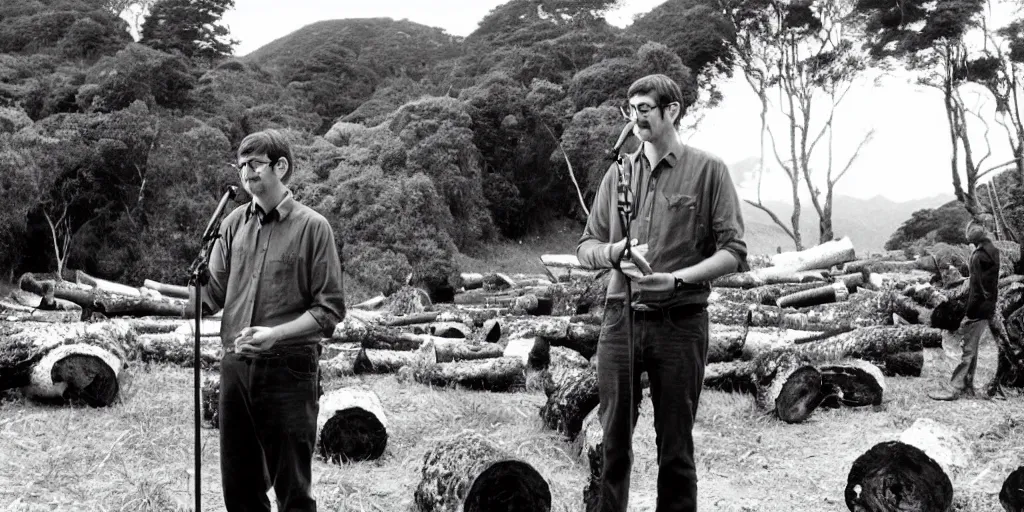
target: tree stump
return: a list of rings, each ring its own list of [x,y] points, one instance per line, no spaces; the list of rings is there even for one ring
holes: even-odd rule
[[[388,442],[387,420],[378,396],[372,391],[354,388],[340,388],[320,397],[319,412],[317,420],[317,453],[326,460],[336,463],[374,460],[383,455]]]
[[[585,416],[598,405],[599,399],[598,394],[597,373],[595,369],[589,367],[585,368],[556,368],[550,372],[551,378],[544,388],[548,397],[546,403],[540,408],[539,413],[546,426],[552,429],[565,433],[570,441],[574,440],[579,433]]]
[[[913,446],[897,441],[889,441],[877,444],[855,460],[849,473],[845,493],[846,503],[850,511],[877,512],[947,512],[952,508],[953,488],[950,479],[938,464],[921,450]]]
[[[549,512],[551,508],[551,496],[548,482],[530,464],[516,459],[478,433],[460,434],[438,443],[427,451],[422,468],[421,479],[414,493],[414,503],[418,512],[489,512],[493,511],[538,512]]]

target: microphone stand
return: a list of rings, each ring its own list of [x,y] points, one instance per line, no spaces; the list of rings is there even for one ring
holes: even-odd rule
[[[631,134],[636,124],[635,120],[630,120],[623,129],[615,145],[609,154],[609,158],[615,162],[617,171],[617,210],[626,242],[624,252],[618,263],[624,258],[631,258],[630,225],[635,212],[634,205],[635,196],[631,188],[631,175],[627,178],[624,173],[623,163],[624,159],[620,149]],[[626,292],[625,309],[628,346],[629,410],[629,436],[632,441],[635,426],[634,397],[634,348],[632,294],[630,277],[624,273]],[[622,265],[617,265],[620,271]]]
[[[235,198],[238,190],[237,186],[229,186],[220,201],[202,237],[203,246],[200,253],[190,267],[190,278],[189,283],[195,288],[194,305],[194,316],[195,320],[194,335],[194,442],[195,464],[194,468],[195,488],[195,512],[201,512],[201,437],[200,433],[201,423],[201,392],[200,371],[201,365],[200,348],[202,309],[202,286],[209,281],[209,259],[216,241],[220,236],[220,228],[221,218],[227,203]]]

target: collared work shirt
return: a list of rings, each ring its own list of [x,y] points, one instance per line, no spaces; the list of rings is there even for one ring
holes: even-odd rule
[[[737,259],[737,270],[749,270],[740,202],[727,167],[720,159],[700,150],[680,144],[652,168],[643,152],[643,144],[637,152],[624,158],[623,171],[634,193],[634,217],[630,222],[629,239],[648,244],[646,256],[654,272],[671,272],[697,264],[722,249],[730,253]],[[612,266],[611,244],[623,239],[623,224],[618,213],[617,167],[614,163],[604,177],[576,251],[580,263],[587,268],[608,268]],[[660,297],[649,297],[648,305],[660,307],[706,302],[710,292],[710,283],[691,284],[679,292],[672,292]],[[616,270],[611,277],[607,292],[609,298],[625,298],[625,276]]]
[[[224,309],[220,333],[223,345],[230,348],[241,329],[251,326],[275,326],[294,320],[308,311],[316,320],[322,330],[297,338],[281,340],[276,345],[311,344],[332,335],[335,327],[345,316],[342,269],[333,233],[327,220],[314,210],[294,200],[290,191],[277,207],[265,215],[254,202],[238,207],[226,216],[221,225],[221,237],[214,245],[209,264],[210,280],[203,290],[204,303],[213,311]]]

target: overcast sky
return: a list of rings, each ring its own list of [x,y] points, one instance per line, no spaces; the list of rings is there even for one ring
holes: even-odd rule
[[[836,188],[837,194],[868,198],[879,195],[898,201],[902,201],[952,193],[950,163],[951,145],[940,93],[910,85],[909,77],[887,78],[880,87],[867,81],[855,87],[845,99],[836,117],[835,166],[841,167],[868,130],[875,129],[874,138],[863,149],[851,170]],[[444,29],[450,34],[464,36],[472,32],[483,17],[503,0],[336,0],[236,0],[236,7],[225,14],[223,21],[230,29],[232,38],[240,41],[235,53],[241,56],[309,24],[323,20],[346,18],[386,17],[411,21]],[[733,79],[721,84],[725,99],[721,105],[709,112],[689,143],[717,154],[730,164],[759,155],[759,101],[738,73]],[[649,11],[664,0],[624,0],[623,5],[607,17],[616,26],[627,26],[636,14]],[[993,122],[989,113],[994,154],[985,162],[992,165],[1012,159],[1001,128]],[[763,181],[763,198],[787,199],[788,181],[777,175]],[[755,197],[754,181],[739,182],[741,197]],[[985,148],[979,129],[976,145]],[[784,124],[777,124],[776,134],[783,132]],[[768,161],[774,161],[769,148]]]

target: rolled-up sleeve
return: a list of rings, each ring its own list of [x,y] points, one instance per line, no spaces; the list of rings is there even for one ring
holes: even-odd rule
[[[332,336],[336,325],[343,320],[346,314],[343,286],[343,268],[333,233],[325,218],[316,224],[314,231],[312,267],[310,274],[310,290],[312,302],[308,310],[321,327],[321,332],[324,337]]]
[[[709,184],[711,189],[708,194],[711,198],[711,228],[715,242],[716,250],[725,250],[732,254],[737,261],[737,272],[742,272],[751,269],[747,260],[747,246],[743,239],[745,230],[740,200],[732,180],[727,166],[721,162],[716,162],[714,178]]]
[[[610,209],[611,196],[614,192],[615,183],[614,163],[612,168],[606,173],[595,199],[591,207],[586,226],[576,248],[576,257],[584,268],[593,269],[612,268],[612,249],[610,223],[612,213]]]

